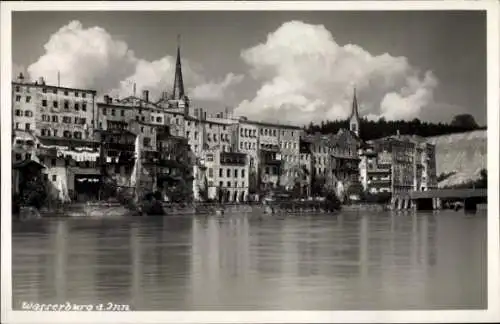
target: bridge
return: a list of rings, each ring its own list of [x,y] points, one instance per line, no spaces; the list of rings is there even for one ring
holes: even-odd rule
[[[475,211],[477,208],[477,204],[487,202],[487,189],[483,188],[465,188],[463,189],[438,189],[423,191],[413,191],[397,193],[393,194],[391,205],[394,209],[404,210],[410,208],[415,208],[418,210],[426,210],[441,209],[441,199],[452,199],[462,201],[464,205],[464,210],[469,211]]]

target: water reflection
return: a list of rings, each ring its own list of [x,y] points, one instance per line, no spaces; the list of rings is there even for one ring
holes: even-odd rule
[[[84,219],[45,220],[13,226],[13,306],[17,309],[22,301],[47,302],[104,303],[110,302],[130,305],[136,310],[208,310],[303,309],[307,310],[350,309],[441,309],[486,307],[486,211],[471,218],[458,213],[397,214],[393,213],[369,214],[345,213],[334,216],[318,215],[298,215],[286,217],[262,218],[244,214],[236,215],[162,218],[149,220],[140,218],[106,220]]]

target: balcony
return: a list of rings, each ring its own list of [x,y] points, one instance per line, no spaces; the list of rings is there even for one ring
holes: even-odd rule
[[[260,154],[261,163],[265,165],[281,165],[282,161],[281,158],[281,154],[276,152],[266,151],[261,151]]]
[[[135,151],[135,146],[134,144],[116,143],[103,143],[102,146],[104,150],[109,151],[107,150],[124,151]]]
[[[245,153],[233,152],[221,152],[220,155],[220,164],[223,165],[238,165],[242,166],[246,165],[247,159],[246,160],[246,155]]]
[[[262,144],[261,142],[260,146],[260,150],[262,151],[273,152],[280,152],[280,147],[279,145],[271,144]]]

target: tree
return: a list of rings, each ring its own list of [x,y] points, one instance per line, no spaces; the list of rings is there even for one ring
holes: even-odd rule
[[[364,189],[362,185],[359,181],[354,181],[356,182],[352,182],[348,187],[346,191],[348,197],[351,197],[349,196],[354,195],[360,197],[363,195]]]
[[[470,130],[478,128],[478,125],[475,120],[473,116],[469,114],[462,114],[454,116],[454,117],[451,123],[451,127],[452,126],[468,130]]]
[[[323,177],[314,177],[312,181],[311,188],[311,192],[312,196],[323,196],[325,192],[324,187],[325,189],[325,178]]]
[[[256,194],[258,191],[258,175],[255,169],[251,169],[249,173],[249,194]]]
[[[47,199],[47,194],[45,185],[39,176],[37,178],[30,180],[25,183],[21,192],[19,202],[21,206],[29,206],[34,207],[38,209],[42,207],[45,203]]]
[[[208,193],[208,181],[206,177],[204,175],[203,180],[203,185],[198,186],[199,194],[200,199],[204,202],[208,201],[209,200]]]

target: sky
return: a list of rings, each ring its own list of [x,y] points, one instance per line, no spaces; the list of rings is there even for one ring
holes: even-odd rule
[[[378,118],[450,122],[456,114],[471,113],[480,125],[486,125],[486,13],[475,11],[307,11],[234,11],[68,12],[27,12],[12,12],[12,41],[13,73],[23,72],[33,80],[43,76],[49,84],[56,84],[59,71],[61,86],[94,89],[101,95],[107,94],[119,98],[132,95],[134,82],[138,96],[144,90],[150,90],[150,98],[156,99],[164,91],[171,92],[174,79],[175,59],[179,34],[185,87],[193,106],[204,108],[210,113],[229,109],[234,115],[245,116],[253,119],[302,125],[323,120],[345,119],[350,115],[353,92],[355,87],[361,116],[374,120]]]

